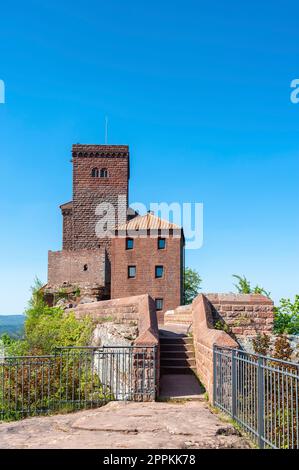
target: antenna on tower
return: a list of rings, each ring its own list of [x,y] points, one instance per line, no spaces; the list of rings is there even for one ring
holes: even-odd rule
[[[109,144],[108,143],[108,118],[109,117],[105,116],[105,145]]]

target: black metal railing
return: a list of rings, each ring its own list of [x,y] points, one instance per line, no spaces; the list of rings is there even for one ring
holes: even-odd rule
[[[111,400],[146,401],[155,399],[156,393],[156,366],[157,356],[156,347],[117,346],[100,348],[88,347],[57,348],[54,354],[45,356],[27,356],[5,357],[0,358],[0,420],[18,419],[29,416],[76,410],[101,406]]]
[[[275,448],[298,449],[299,445],[299,405],[298,401],[299,393],[299,364],[259,355],[250,354],[240,350],[225,348],[214,347],[214,356],[213,399],[214,405],[232,417],[250,435],[260,448]]]

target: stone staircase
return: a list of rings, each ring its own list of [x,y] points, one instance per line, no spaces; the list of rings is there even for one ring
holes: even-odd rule
[[[189,329],[187,325],[177,324],[168,325],[161,325],[159,330],[160,350],[160,361],[161,375],[159,399],[164,400],[173,400],[177,401],[192,400],[204,401],[204,390],[197,377],[196,370],[195,352],[193,342],[193,337],[188,335]]]
[[[166,325],[179,324],[188,326],[192,324],[193,319],[192,314],[192,306],[190,305],[183,305],[185,306],[180,306],[173,310],[169,310],[165,312],[164,317],[165,326]]]
[[[195,355],[192,337],[185,335],[170,334],[166,336],[160,334],[160,362],[161,374],[191,374],[196,373],[196,368]]]

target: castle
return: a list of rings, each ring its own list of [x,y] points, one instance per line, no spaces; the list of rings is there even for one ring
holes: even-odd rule
[[[164,312],[175,308],[183,303],[184,243],[184,236],[182,228],[158,217],[150,212],[141,216],[128,206],[130,167],[129,147],[124,145],[85,145],[77,144],[72,146],[73,182],[73,200],[60,206],[63,219],[63,239],[61,251],[48,251],[48,282],[44,290],[48,302],[53,304],[54,295],[63,289],[69,292],[77,289],[98,301],[148,293],[155,301],[159,321],[163,322]]]

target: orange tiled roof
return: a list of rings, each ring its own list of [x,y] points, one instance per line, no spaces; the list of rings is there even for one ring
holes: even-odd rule
[[[181,227],[176,224],[170,222],[154,215],[148,212],[146,215],[140,216],[135,217],[126,223],[118,226],[117,229],[121,231],[122,230],[140,230],[159,229],[163,230],[172,229],[181,229]]]

